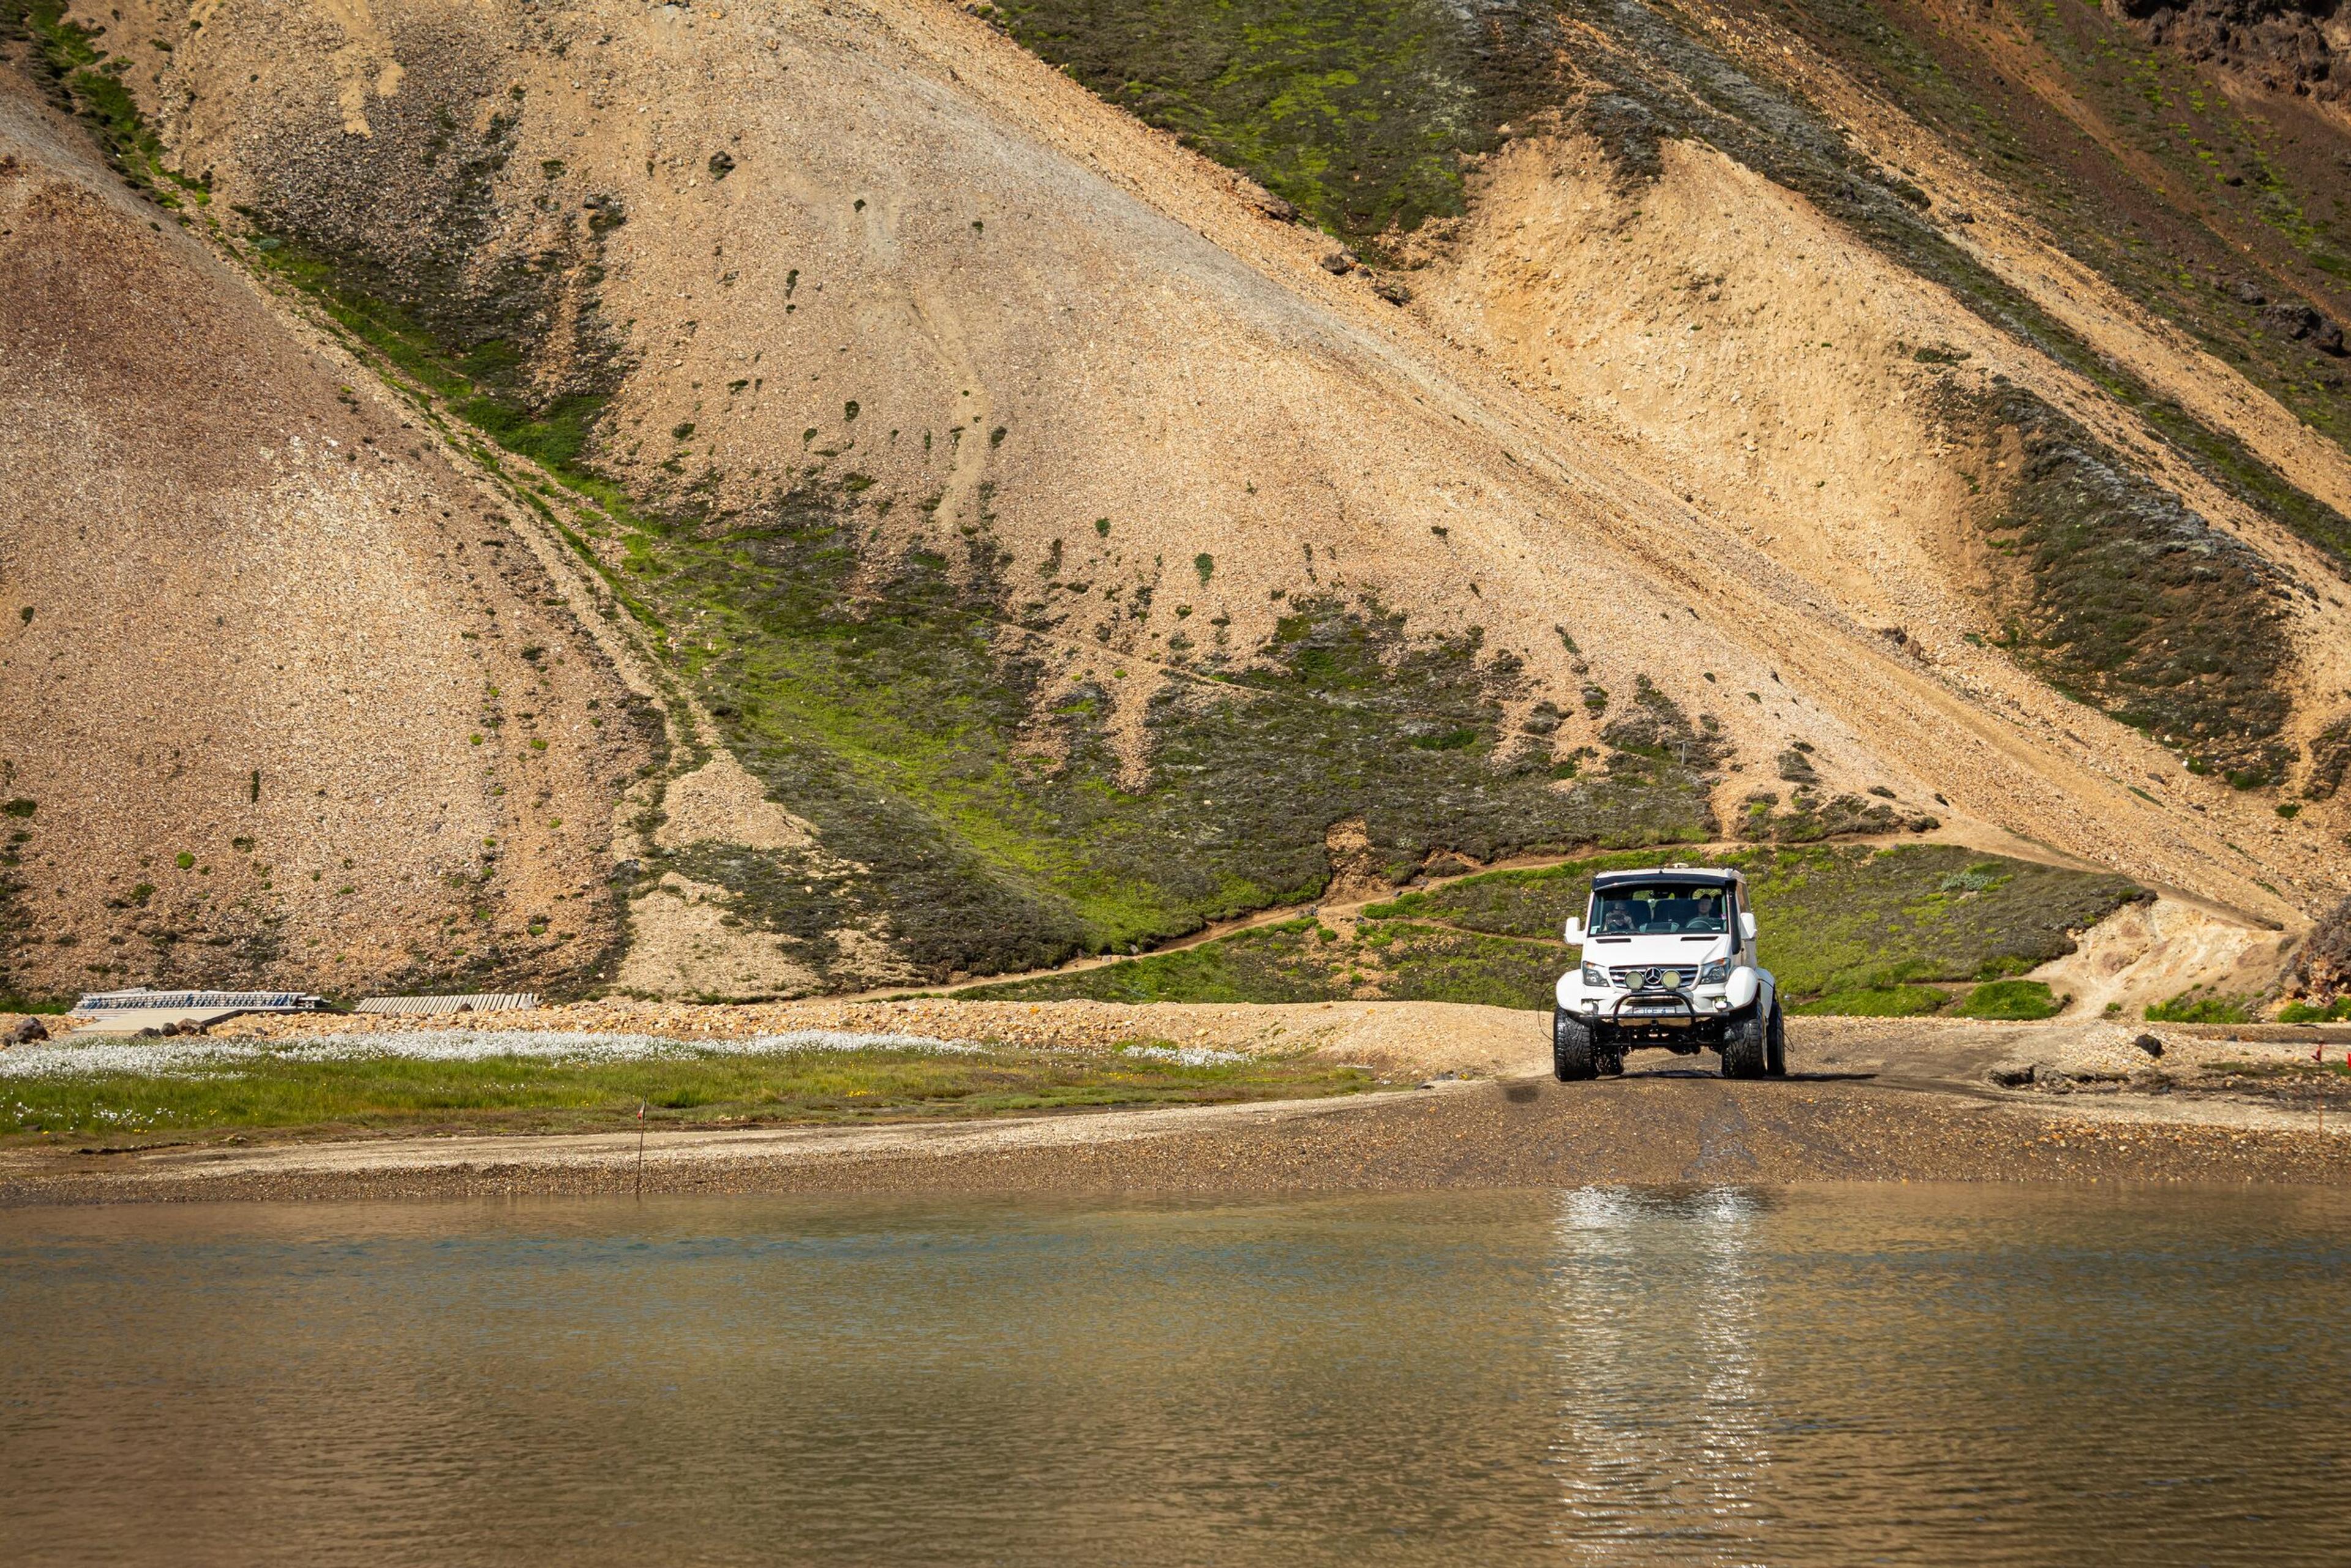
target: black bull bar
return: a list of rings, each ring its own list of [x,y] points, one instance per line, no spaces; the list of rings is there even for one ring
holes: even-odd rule
[[[1607,1016],[1612,1023],[1648,1027],[1686,1028],[1694,1026],[1699,1021],[1692,998],[1683,991],[1661,990],[1635,990],[1617,998]]]

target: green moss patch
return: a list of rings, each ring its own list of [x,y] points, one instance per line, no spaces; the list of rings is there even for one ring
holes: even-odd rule
[[[1900,985],[1839,991],[1830,995],[1786,1004],[1783,1010],[1792,1014],[1813,1016],[1899,1017],[1927,1016],[1938,1012],[1950,1002],[1949,992],[1930,986]]]
[[[1977,986],[1954,1009],[1956,1016],[1983,1019],[2006,1020],[2037,1020],[2055,1016],[2070,998],[2056,998],[2045,983],[2021,979],[2003,979]]]
[[[2145,1018],[2150,1021],[2211,1024],[2240,1024],[2253,1021],[2256,999],[2248,996],[2217,993],[2198,986],[2145,1009]]]
[[[1461,213],[1464,162],[1499,143],[1503,124],[1557,94],[1557,22],[1542,5],[1448,6],[1438,0],[1215,0],[1204,5],[1138,0],[999,0],[997,10],[1020,42],[1113,102],[1253,177],[1330,231],[1369,246],[1388,234],[1411,231],[1427,217]]]

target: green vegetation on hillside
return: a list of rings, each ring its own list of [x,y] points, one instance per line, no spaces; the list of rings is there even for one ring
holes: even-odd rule
[[[994,543],[983,536],[964,544],[959,572],[947,556],[916,546],[878,574],[843,509],[703,539],[678,530],[640,538],[645,597],[697,627],[681,663],[738,757],[820,832],[823,854],[690,848],[678,868],[736,893],[739,918],[805,939],[820,957],[836,929],[862,913],[884,912],[911,960],[932,977],[1041,967],[1075,954],[1185,934],[1211,920],[1314,896],[1332,873],[1323,839],[1330,823],[1361,816],[1376,856],[1399,881],[1442,846],[1483,857],[1545,846],[1670,842],[1707,836],[1710,821],[1699,776],[1666,761],[1555,785],[1547,751],[1503,733],[1500,705],[1516,675],[1471,637],[1415,641],[1401,618],[1353,601],[1301,604],[1251,665],[1220,676],[1171,670],[1146,710],[1151,778],[1124,786],[1108,726],[1114,694],[1086,681],[1048,698],[1058,644],[1033,639],[1008,619]]]
[[[2280,782],[2294,759],[2294,747],[2278,738],[2293,711],[2283,677],[2290,655],[2280,574],[2247,546],[2186,508],[2174,495],[2133,473],[2075,423],[2036,398],[2011,390],[1983,417],[1995,443],[2005,434],[2021,443],[2022,458],[1986,527],[1993,548],[2022,569],[2008,585],[2008,646],[2053,686],[2150,734],[2201,770],[2219,768],[2241,789]]]
[[[1953,845],[1914,845],[1883,849],[1852,846],[1740,850],[1707,858],[1744,870],[1762,932],[1761,951],[1793,1011],[1899,1015],[1937,1011],[1953,999],[1940,985],[1999,981],[2074,950],[2071,934],[2148,894],[2124,878],[1980,854]],[[1382,997],[1542,1007],[1569,955],[1558,940],[1564,919],[1583,913],[1596,872],[1656,866],[1665,858],[1652,851],[1591,857],[1554,867],[1484,873],[1364,907],[1352,939],[1310,919],[1260,928],[1176,952],[957,993],[1002,998],[1268,1001]],[[2055,1011],[2045,985],[1980,984],[1960,1005],[1969,1017],[2033,1018]]]

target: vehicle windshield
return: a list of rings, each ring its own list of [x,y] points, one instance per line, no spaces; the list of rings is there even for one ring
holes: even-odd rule
[[[1684,885],[1613,886],[1596,894],[1592,930],[1598,935],[1701,934],[1728,932],[1729,902],[1726,888]]]

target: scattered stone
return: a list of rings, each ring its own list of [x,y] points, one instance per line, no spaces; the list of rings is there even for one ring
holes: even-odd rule
[[[2141,1033],[2133,1041],[2134,1046],[2152,1058],[2160,1059],[2164,1053],[2164,1046],[2159,1038],[2148,1033]]]
[[[50,1039],[49,1031],[37,1017],[26,1016],[19,1020],[8,1032],[6,1038],[10,1044],[22,1044],[37,1042]]]
[[[1359,265],[1358,257],[1349,249],[1341,248],[1324,254],[1320,259],[1320,265],[1327,271],[1335,276],[1343,276]]]
[[[2031,1061],[2007,1061],[1996,1063],[1988,1069],[1985,1075],[1988,1081],[1996,1086],[2006,1088],[2019,1088],[2032,1084],[2036,1079],[2037,1064]]]
[[[1972,225],[1975,221],[1973,214],[1969,210],[1962,208],[1954,208],[1949,210],[1947,215],[1951,223],[1961,225]]]
[[[1374,285],[1374,293],[1384,300],[1399,307],[1409,303],[1413,296],[1408,287],[1399,280],[1384,279]]]
[[[2267,295],[2251,281],[2241,279],[2233,284],[2231,290],[2235,298],[2244,304],[2256,307],[2268,304]]]

